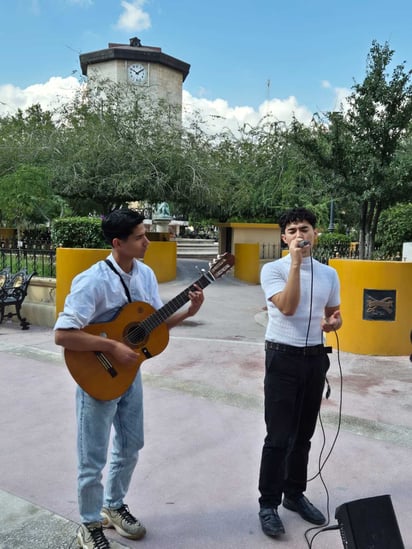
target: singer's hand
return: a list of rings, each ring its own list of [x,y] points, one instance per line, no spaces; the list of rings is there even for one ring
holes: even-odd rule
[[[342,324],[342,320],[341,315],[339,310],[335,310],[332,314],[327,317],[323,317],[322,321],[321,322],[321,328],[324,332],[328,333],[332,331],[338,330],[341,326]]]
[[[294,238],[289,244],[289,252],[296,265],[297,264],[300,264],[303,258],[307,255],[308,251],[307,251],[310,246],[310,242],[301,238]]]

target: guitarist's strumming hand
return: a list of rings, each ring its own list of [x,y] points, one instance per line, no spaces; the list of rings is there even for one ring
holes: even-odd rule
[[[128,365],[132,365],[136,363],[140,354],[137,351],[132,349],[123,342],[113,341],[114,345],[112,350],[110,353],[116,361],[122,364]]]

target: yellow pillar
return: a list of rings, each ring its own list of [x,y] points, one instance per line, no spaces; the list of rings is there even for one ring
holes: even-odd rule
[[[157,279],[159,283],[167,282],[175,279],[177,270],[177,243],[174,241],[168,241],[164,242],[152,241],[149,246],[145,254],[144,263],[151,267],[154,271]]]
[[[65,299],[70,290],[71,284],[74,277],[81,272],[85,270],[98,261],[106,258],[109,254],[111,250],[104,249],[68,248],[56,248],[56,315],[63,310]]]
[[[373,261],[334,259],[328,263],[338,271],[341,285],[341,309],[343,321],[343,326],[338,332],[340,350],[357,354],[388,356],[398,356],[409,355],[411,351],[410,334],[412,327],[412,263],[408,262]],[[336,339],[333,333],[327,336],[328,344],[336,347]]]
[[[258,284],[260,280],[260,274],[259,245],[258,243],[235,243],[235,257],[234,276],[240,280],[251,283]]]
[[[88,268],[99,260],[104,260],[110,253],[109,249],[62,248],[61,248],[56,248],[56,315],[63,310],[65,298],[69,292],[73,278],[78,274]],[[176,242],[151,242],[145,254],[144,262],[153,269],[159,283],[174,280],[176,277],[176,267],[177,247]]]

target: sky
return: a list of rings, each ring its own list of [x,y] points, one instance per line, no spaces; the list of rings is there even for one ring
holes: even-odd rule
[[[161,47],[163,52],[190,64],[191,68],[183,86],[183,108],[199,110],[218,131],[220,125],[234,128],[245,123],[256,124],[268,111],[278,120],[288,124],[294,115],[303,122],[309,122],[313,114],[338,109],[355,82],[362,82],[366,72],[368,53],[374,40],[381,44],[387,42],[394,51],[393,66],[405,61],[407,70],[412,68],[412,42],[411,38],[412,2],[408,0],[349,0],[337,2],[333,0],[147,0],[0,0],[1,13],[0,36],[0,117],[38,102],[46,109],[72,95],[82,77],[79,61],[80,54],[107,48],[109,42],[128,44],[131,37],[138,36],[143,45]]]

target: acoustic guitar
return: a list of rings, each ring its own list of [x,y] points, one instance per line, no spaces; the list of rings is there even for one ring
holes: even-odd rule
[[[169,340],[169,330],[165,322],[168,318],[189,301],[189,291],[194,290],[196,285],[203,289],[211,283],[225,274],[234,264],[234,255],[226,253],[213,261],[208,272],[204,272],[199,279],[162,307],[156,311],[151,305],[144,302],[130,302],[122,308],[113,320],[109,322],[91,324],[82,329],[86,332],[123,342],[136,352],[136,363],[132,365],[127,365],[116,362],[112,356],[98,351],[74,351],[65,349],[64,354],[66,364],[72,376],[80,387],[91,396],[99,400],[111,400],[117,398],[126,392],[132,383],[143,361],[159,354],[166,348]]]

